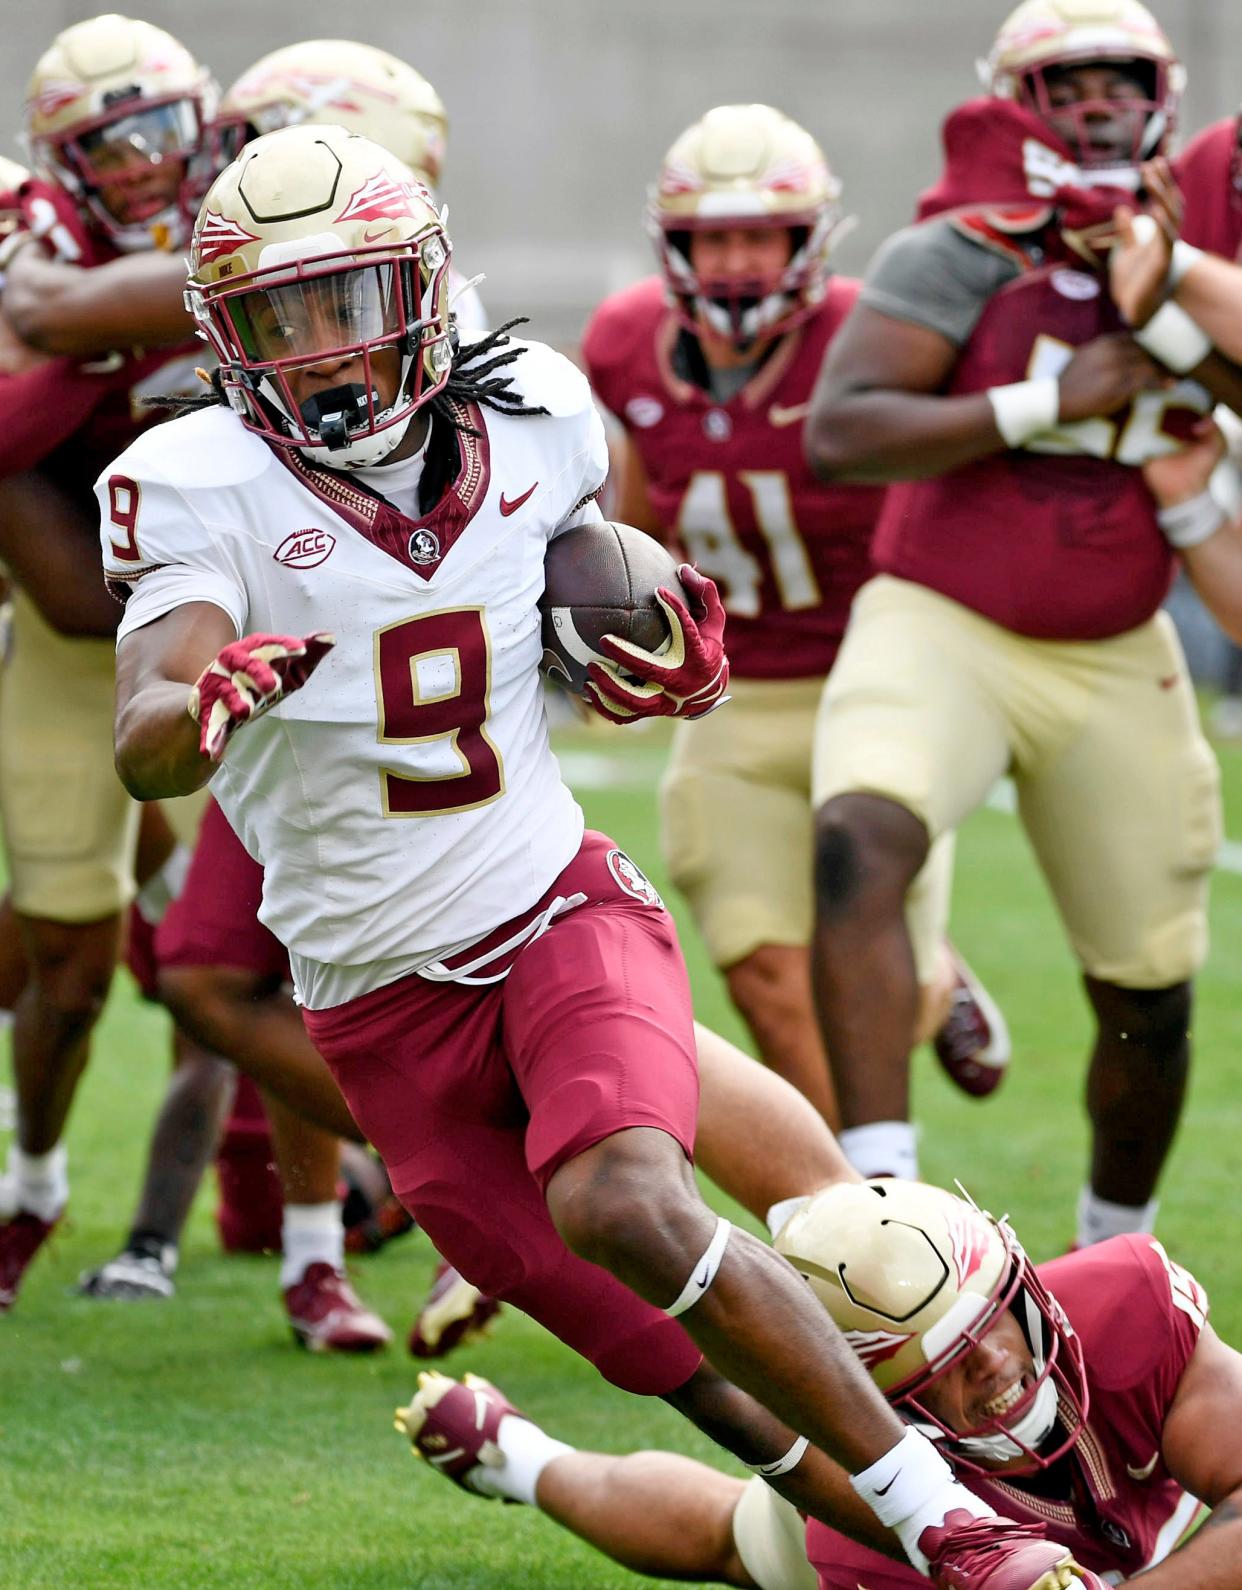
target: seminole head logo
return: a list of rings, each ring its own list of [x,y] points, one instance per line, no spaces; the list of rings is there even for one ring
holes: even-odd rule
[[[624,892],[648,906],[662,908],[663,902],[658,892],[638,866],[623,852],[618,849],[609,850],[606,860],[608,867],[614,879]]]

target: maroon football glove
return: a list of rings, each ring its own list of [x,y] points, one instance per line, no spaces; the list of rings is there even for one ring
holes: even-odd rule
[[[200,752],[218,762],[232,734],[246,722],[261,715],[288,694],[300,688],[336,642],[332,634],[318,633],[302,638],[255,633],[225,646],[198,678],[187,704],[190,716],[200,724]]]
[[[676,571],[687,600],[665,587],[655,593],[668,622],[670,639],[658,655],[614,635],[602,637],[599,648],[611,661],[589,664],[587,689],[594,709],[612,722],[624,723],[645,717],[672,716],[696,720],[727,700],[729,666],[723,645],[725,614],[715,583],[686,563]]]

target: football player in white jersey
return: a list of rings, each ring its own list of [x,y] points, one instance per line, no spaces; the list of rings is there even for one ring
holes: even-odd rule
[[[291,1076],[315,1061],[279,971],[284,956],[260,927],[240,930],[222,911],[226,889],[238,889],[237,911],[250,911],[248,879],[229,872],[232,835],[224,831],[224,854],[218,841],[223,826],[209,816],[173,924],[157,938],[160,994],[185,1030],[250,1076],[256,1059]],[[222,96],[192,180],[202,192],[202,173],[213,175],[250,139],[283,126],[333,124],[369,137],[397,156],[433,191],[440,180],[446,149],[447,115],[436,89],[411,65],[377,48],[353,41],[316,39],[284,46],[249,66]],[[332,1136],[268,1099],[268,1111],[275,1116],[274,1154],[286,1185],[281,1229],[282,1286],[296,1339],[322,1350],[368,1350],[389,1340],[386,1326],[343,1294],[339,1150]],[[227,1240],[266,1246],[273,1241],[272,1220],[259,1218],[271,1200],[262,1118],[253,1091],[243,1080],[220,1148],[221,1230]],[[82,1276],[82,1289],[98,1297],[135,1299],[170,1296],[180,1228],[154,1230],[141,1211],[119,1255]],[[434,1323],[451,1340],[495,1311],[455,1277],[439,1276]],[[450,302],[458,331],[476,335],[487,329],[483,308],[473,284],[452,280]],[[152,1138],[153,1153],[185,1115],[175,1080]],[[196,1118],[199,1132],[214,1133],[217,1112],[204,1108]],[[436,1335],[435,1328],[415,1326],[414,1340]],[[152,1162],[147,1181],[161,1180],[160,1166]],[[184,1139],[181,1152],[203,1157]],[[176,282],[176,302],[181,303],[183,279]]]
[[[539,672],[543,559],[550,538],[592,517],[607,466],[603,429],[581,374],[545,347],[495,336],[457,348],[447,316],[448,237],[415,176],[377,145],[331,128],[291,127],[253,141],[209,190],[191,248],[190,304],[221,360],[215,405],[158,429],[119,458],[98,482],[106,576],[129,597],[118,637],[116,751],[121,778],[139,799],[212,784],[221,808],[265,869],[262,918],[287,946],[308,1029],[411,1212],[468,1279],[527,1310],[626,1389],[665,1396],[808,1508],[903,1547],[941,1583],[1024,1590],[1070,1573],[1066,1551],[979,1508],[923,1438],[903,1430],[789,1267],[702,1204],[690,1170],[697,1092],[688,986],[670,918],[638,869],[584,823],[550,750]],[[665,592],[671,642],[661,657],[608,641],[610,672],[593,665],[594,689],[612,715],[696,715],[720,703],[727,683],[719,596],[686,565],[682,593]],[[819,1447],[859,1474],[845,1487]]]

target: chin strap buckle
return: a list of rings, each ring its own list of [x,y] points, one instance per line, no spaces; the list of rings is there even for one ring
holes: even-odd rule
[[[321,441],[331,450],[338,450],[348,445],[351,439],[351,430],[367,417],[370,406],[379,409],[379,393],[373,387],[370,392],[360,383],[347,383],[313,395],[304,400],[299,409],[301,417],[308,429],[317,433]]]

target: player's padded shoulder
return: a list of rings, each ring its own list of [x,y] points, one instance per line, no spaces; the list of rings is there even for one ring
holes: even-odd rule
[[[511,337],[510,346],[518,355],[502,372],[511,377],[511,389],[527,406],[544,408],[552,418],[565,419],[590,413],[593,408],[590,386],[581,370],[569,359],[544,343]]]
[[[1093,1383],[1107,1391],[1121,1391],[1146,1384],[1171,1355],[1187,1356],[1207,1315],[1207,1294],[1191,1274],[1169,1257],[1161,1242],[1149,1235],[1132,1233],[1065,1255],[1039,1267],[1040,1277],[1064,1309],[1080,1338]]]
[[[239,485],[254,479],[277,463],[270,448],[243,425],[233,412],[222,405],[214,405],[148,428],[140,434],[103,474],[101,481],[120,473],[141,481],[148,476],[183,491]]]
[[[662,279],[653,275],[612,295],[601,303],[590,318],[582,339],[582,356],[593,386],[605,403],[616,411],[618,407],[616,388],[636,363],[645,362],[657,327],[669,313]]]

